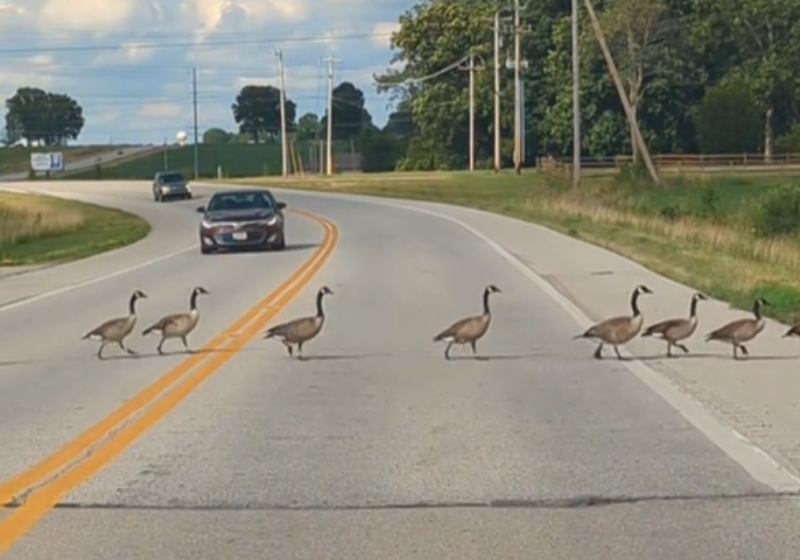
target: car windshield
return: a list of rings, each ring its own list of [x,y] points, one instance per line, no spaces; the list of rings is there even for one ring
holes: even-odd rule
[[[227,193],[216,195],[210,200],[207,209],[208,211],[231,210],[266,209],[270,209],[274,206],[271,199],[266,193]]]
[[[161,182],[168,183],[184,182],[185,180],[184,175],[177,173],[171,174],[164,174],[160,175]]]

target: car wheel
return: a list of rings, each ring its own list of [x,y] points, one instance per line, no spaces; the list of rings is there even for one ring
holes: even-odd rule
[[[204,245],[201,240],[200,246],[200,250],[202,254],[210,254],[214,252],[213,248],[205,245]]]
[[[286,245],[285,244],[285,238],[283,237],[282,236],[279,240],[272,245],[272,249],[275,250],[284,250]]]

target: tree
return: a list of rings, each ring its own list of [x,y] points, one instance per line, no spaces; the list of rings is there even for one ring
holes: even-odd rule
[[[758,104],[762,112],[764,127],[764,152],[767,157],[772,155],[774,138],[789,130],[792,124],[791,119],[779,118],[777,114],[780,105],[788,100],[795,100],[800,89],[796,70],[800,64],[800,0],[695,0],[697,8],[705,16],[700,31],[704,40],[717,46],[718,58],[731,61],[723,81],[731,86],[745,88]],[[787,107],[783,110],[791,111],[797,107]]]
[[[333,136],[335,140],[348,140],[356,137],[368,126],[372,124],[372,117],[365,107],[365,100],[363,91],[350,82],[344,81],[335,87],[332,92],[333,120]],[[328,117],[327,112],[320,121],[320,125],[323,130],[327,130],[327,121]]]
[[[389,114],[388,121],[382,130],[394,138],[403,139],[407,139],[417,134],[417,128],[414,120],[412,104],[410,99],[404,99],[398,105],[396,109]]]
[[[250,135],[256,143],[264,136],[274,141],[279,137],[281,129],[280,106],[280,89],[270,86],[246,85],[240,91],[232,107],[233,115],[241,133]],[[295,125],[296,104],[288,98],[285,103],[287,126],[292,131]]]
[[[301,116],[298,120],[296,131],[296,136],[298,140],[311,140],[319,137],[321,129],[319,117],[315,114],[310,112]]]
[[[46,146],[61,145],[67,141],[77,139],[85,123],[82,107],[73,99],[65,94],[47,92],[38,88],[23,87],[18,89],[12,97],[6,100],[7,113],[5,121],[7,138],[13,141],[24,138],[29,144],[36,142]]]
[[[202,144],[210,144],[217,145],[231,143],[233,135],[221,128],[215,128],[217,127],[208,129],[204,133],[202,139]]]
[[[724,87],[716,87],[708,90],[696,113],[696,126],[699,146],[702,153],[717,154],[751,153],[758,148],[760,141],[761,113],[748,92],[738,88]]]

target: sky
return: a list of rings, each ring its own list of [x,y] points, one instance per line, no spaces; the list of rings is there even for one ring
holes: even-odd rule
[[[287,96],[298,104],[298,117],[306,112],[325,113],[327,92],[326,57],[335,58],[334,82],[350,81],[364,91],[368,108],[378,126],[384,124],[391,109],[387,96],[378,96],[372,75],[386,71],[391,60],[390,38],[400,15],[414,4],[414,0],[0,0],[0,94],[5,101],[18,87],[33,86],[72,96],[83,108],[86,122],[78,144],[134,143],[139,144],[174,142],[179,131],[193,135],[192,69],[196,67],[200,133],[213,126],[236,131],[230,107],[242,85],[279,85],[276,49],[284,53]]]

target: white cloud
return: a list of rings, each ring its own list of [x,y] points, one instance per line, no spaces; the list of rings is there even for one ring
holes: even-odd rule
[[[141,0],[47,0],[40,14],[41,24],[45,30],[52,26],[71,29],[78,31],[111,31],[121,28],[129,22],[137,6],[141,6]]]
[[[138,110],[138,116],[147,119],[166,119],[178,117],[186,113],[187,108],[176,103],[166,102],[156,102],[154,103],[146,103]]]
[[[396,18],[415,1],[409,0],[223,0],[0,0],[0,94],[9,97],[18,87],[33,86],[69,94],[83,105],[86,124],[80,142],[107,141],[110,136],[116,141],[159,142],[165,136],[173,137],[176,130],[190,130],[192,121],[191,68],[197,68],[200,131],[213,126],[235,129],[230,107],[242,86],[249,84],[279,85],[275,49],[282,49],[286,61],[287,94],[298,106],[298,113],[325,111],[327,86],[323,57],[333,56],[340,60],[335,70],[335,81],[350,80],[364,91],[370,112],[382,123],[385,100],[376,96],[371,74],[385,71],[391,57],[387,47]]]

